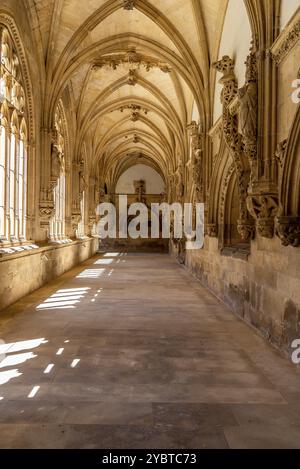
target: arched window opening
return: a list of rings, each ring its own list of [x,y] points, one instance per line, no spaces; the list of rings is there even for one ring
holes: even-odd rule
[[[0,242],[2,246],[8,246],[23,243],[26,239],[27,181],[27,149],[28,145],[26,115],[26,104],[19,59],[12,39],[7,29],[0,26]]]

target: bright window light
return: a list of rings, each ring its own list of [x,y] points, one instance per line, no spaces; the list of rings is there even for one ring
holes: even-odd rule
[[[25,353],[13,355],[9,355],[4,358],[0,363],[0,368],[8,367],[9,366],[13,366],[24,363],[28,360],[29,360],[34,358],[38,356],[36,355],[31,352],[27,352],[29,353]]]
[[[44,373],[45,374],[49,374],[52,370],[54,366],[54,364],[50,364],[45,368]]]
[[[71,364],[71,367],[74,368],[77,366],[80,361],[80,359],[74,359]]]
[[[70,293],[65,293],[55,294],[49,297],[48,300],[50,299],[54,301],[62,299],[76,299],[83,298],[85,293],[86,292],[68,292]]]
[[[22,375],[23,374],[19,372],[18,369],[12,369],[14,370],[9,370],[0,372],[0,385],[5,384],[11,380],[12,379],[18,377]]]
[[[45,309],[51,307],[58,307],[58,309],[63,306],[71,306],[76,304],[80,302],[77,300],[73,300],[71,301],[65,301],[44,303],[36,307],[38,308],[35,309]]]
[[[69,305],[71,306],[47,306],[47,304],[44,308],[40,308],[40,310],[47,311],[54,310],[71,309],[76,309],[75,306]]]
[[[68,301],[77,300],[84,297],[84,295],[64,295],[66,296],[54,297],[50,297],[43,302],[45,303],[49,302],[53,302]]]
[[[117,252],[113,253],[106,253],[105,252],[104,257],[117,257],[121,254],[120,253],[116,253]]]
[[[94,263],[94,264],[101,265],[108,265],[114,262],[114,259],[108,259],[110,258],[104,259],[105,258],[101,259],[100,259],[95,262]]]
[[[59,348],[56,354],[57,355],[62,355],[62,354],[64,350],[64,348]]]
[[[102,276],[105,271],[105,269],[86,269],[80,273],[76,278],[98,278]]]
[[[78,288],[62,289],[59,290],[55,293],[62,293],[79,291],[83,291],[90,290],[90,287],[85,287],[87,288]]]
[[[40,386],[34,386],[30,393],[28,394],[28,398],[34,398],[38,392],[40,388]]]
[[[22,350],[33,349],[31,348],[36,348],[43,344],[48,343],[48,341],[43,338],[38,338],[40,339],[37,339],[22,341],[11,343],[4,344],[0,344],[0,354],[12,353],[13,352],[18,352]]]

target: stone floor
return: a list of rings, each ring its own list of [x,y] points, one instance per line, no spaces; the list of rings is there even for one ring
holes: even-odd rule
[[[268,345],[251,329],[235,317],[167,254],[108,253],[93,258],[15,304],[0,314],[0,448],[160,448],[300,448],[300,371]]]

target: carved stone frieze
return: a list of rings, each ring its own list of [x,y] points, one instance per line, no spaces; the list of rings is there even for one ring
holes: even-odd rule
[[[300,15],[297,15],[294,21],[289,25],[285,29],[280,35],[273,46],[271,52],[273,59],[278,66],[289,53],[294,46],[298,41],[300,37]]]
[[[159,60],[155,58],[151,57],[139,53],[134,49],[132,49],[122,54],[106,55],[95,61],[92,65],[92,70],[97,70],[103,68],[103,67],[114,70],[121,66],[124,66],[128,69],[134,71],[139,69],[143,69],[147,71],[154,69],[158,69],[165,73],[170,73],[171,69],[168,64]]]

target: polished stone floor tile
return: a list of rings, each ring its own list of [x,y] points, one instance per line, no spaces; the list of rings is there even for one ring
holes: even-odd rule
[[[298,369],[235,316],[171,257],[164,254],[109,253],[98,255],[23,299],[0,313],[0,448],[205,448],[300,447],[300,374]]]

